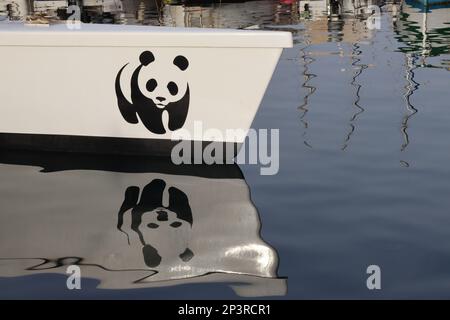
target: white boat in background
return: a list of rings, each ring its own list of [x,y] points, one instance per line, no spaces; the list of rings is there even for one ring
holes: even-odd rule
[[[4,0],[0,0],[0,22],[3,21],[7,20],[9,15],[8,8],[8,2],[7,2]]]
[[[407,14],[407,19],[409,22],[413,22],[420,26],[423,30],[424,33],[429,30],[444,29],[448,28],[448,26],[450,19],[450,5],[444,6],[433,7],[431,1],[427,4],[431,6],[425,10],[419,5],[413,6],[414,2],[409,1],[408,3],[403,3],[401,10],[403,13]],[[433,14],[433,18],[428,19],[429,11],[431,9]]]
[[[37,1],[33,1],[33,12],[36,14],[42,14],[50,16],[57,16],[57,11],[60,10],[67,10],[68,6],[69,5],[68,0],[41,0]]]
[[[448,54],[450,50],[450,42],[448,36],[447,37],[450,13],[450,6],[423,7],[419,2],[408,1],[401,6],[399,10],[402,14],[397,17],[394,28],[400,45],[399,49],[409,55],[421,56],[421,65],[431,64],[431,62],[426,60],[427,57]],[[434,66],[441,67],[449,68],[443,64]]]
[[[210,141],[239,145],[243,142],[265,92],[283,49],[293,46],[290,32],[204,29],[82,24],[79,29],[70,29],[65,23],[45,27],[32,27],[16,23],[1,23],[0,28],[0,58],[3,62],[0,90],[2,105],[0,111],[0,142],[2,146],[48,150],[167,155],[175,143],[171,135],[181,129],[194,137],[195,124],[200,122],[203,130],[213,129],[225,134],[227,129],[241,130],[242,134],[233,140],[218,138]]]
[[[287,280],[276,275],[279,261],[277,252],[260,237],[261,224],[258,212],[250,197],[250,191],[237,165],[202,166],[177,166],[161,160],[142,157],[75,155],[57,153],[0,152],[2,178],[11,180],[9,200],[3,204],[0,219],[0,239],[9,245],[0,246],[0,277],[18,277],[45,274],[65,274],[69,265],[79,265],[83,279],[98,279],[100,289],[122,289],[160,287],[198,283],[222,283],[231,287],[238,296],[249,297],[286,295]],[[28,170],[19,170],[25,164]]]
[[[30,2],[27,0],[0,0],[0,22],[8,19],[14,21],[22,21],[29,12],[30,8],[29,6]]]

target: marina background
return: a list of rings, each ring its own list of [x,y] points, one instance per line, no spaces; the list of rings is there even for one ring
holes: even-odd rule
[[[261,225],[260,238],[278,254],[276,277],[286,278],[287,292],[269,298],[450,298],[450,168],[450,91],[450,6],[444,3],[433,5],[408,0],[389,2],[344,1],[332,4],[325,1],[278,1],[264,0],[232,3],[168,3],[145,1],[84,2],[83,21],[99,23],[119,23],[189,27],[242,28],[292,31],[295,42],[294,48],[284,52],[253,125],[257,128],[280,128],[280,173],[267,178],[259,175],[259,168],[249,165],[240,165]],[[35,204],[33,214],[45,216],[49,210],[57,210],[71,216],[78,225],[89,224],[76,213],[88,203],[94,203],[99,210],[108,210],[121,204],[123,194],[103,190],[100,197],[84,192],[76,192],[94,184],[86,168],[56,173],[43,173],[35,166],[23,166],[2,156],[0,191],[3,211],[25,210],[22,201]],[[99,279],[87,279],[83,290],[69,292],[65,287],[65,275],[48,273],[0,278],[0,297],[121,298],[235,298],[240,296],[222,281],[200,282],[171,286],[170,281],[158,288],[124,289],[98,289]],[[24,19],[24,12],[42,5],[50,16],[67,4],[42,1],[9,3],[0,0],[0,15],[18,20]],[[51,183],[31,192],[12,187],[22,181],[39,181],[47,177],[68,182],[75,192],[53,198]],[[382,274],[382,290],[368,291],[366,268],[372,264],[380,265]],[[381,7],[380,29],[369,29],[366,23],[368,16],[364,9],[370,3]],[[114,186],[116,174],[107,175],[101,170],[94,170],[94,174]],[[141,173],[133,173],[136,179],[146,181]],[[1,224],[8,223],[3,215]],[[4,236],[0,242],[9,243]],[[28,240],[39,241],[39,236]],[[220,264],[212,266],[220,270]]]

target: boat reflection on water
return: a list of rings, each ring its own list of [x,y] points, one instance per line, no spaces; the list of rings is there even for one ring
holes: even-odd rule
[[[449,30],[450,4],[437,6],[423,5],[414,1],[409,0],[402,3],[402,5],[396,10],[397,14],[394,23],[394,30],[396,38],[400,45],[399,50],[409,56],[415,58],[414,65],[421,67],[435,67],[440,68],[445,67],[450,70],[443,60],[440,64],[433,64],[427,61],[427,57],[432,57],[450,54],[450,43]]]
[[[238,296],[248,297],[286,295],[286,279],[277,277],[278,255],[274,249],[260,238],[261,225],[258,212],[251,200],[249,187],[237,165],[211,166],[176,166],[160,160],[146,158],[73,156],[58,154],[35,154],[21,152],[1,151],[0,158],[2,177],[8,181],[8,188],[2,190],[6,201],[2,206],[0,237],[3,244],[0,249],[0,277],[15,277],[45,273],[66,274],[68,265],[79,265],[82,277],[100,280],[99,289],[122,289],[169,286],[196,283],[228,283]]]
[[[82,1],[74,0],[58,0],[54,1],[44,0],[31,0],[29,5],[26,0],[0,0],[0,21],[8,18],[12,20],[24,20],[28,14],[37,14],[56,19],[66,20],[70,16],[68,8],[71,4],[76,4],[80,7],[81,21],[85,23],[110,24],[155,25],[178,27],[230,28],[242,28],[271,22],[277,6],[277,2],[272,0],[260,0],[254,1],[236,0],[216,1],[212,0],[206,1],[143,0],[86,0]],[[6,8],[11,3],[15,3],[16,10]]]

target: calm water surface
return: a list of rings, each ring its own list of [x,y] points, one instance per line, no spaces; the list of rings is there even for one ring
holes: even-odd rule
[[[274,176],[260,176],[258,166],[233,166],[227,169],[203,168],[180,170],[159,162],[55,157],[2,151],[0,158],[0,191],[2,204],[0,242],[0,298],[228,298],[251,297],[286,298],[450,298],[450,10],[448,6],[425,9],[412,2],[383,6],[379,30],[368,30],[364,21],[345,10],[341,14],[330,19],[323,15],[324,3],[312,0],[309,15],[295,2],[256,1],[203,7],[167,5],[160,10],[142,7],[140,15],[122,15],[121,22],[201,27],[259,28],[292,31],[295,47],[284,51],[253,125],[254,128],[280,128],[280,172]],[[65,270],[68,264],[79,264],[83,273],[82,290],[67,291]],[[380,266],[382,273],[382,290],[371,291],[366,288],[366,267],[373,264]],[[167,213],[158,212],[164,204]],[[141,214],[147,210],[155,214]]]

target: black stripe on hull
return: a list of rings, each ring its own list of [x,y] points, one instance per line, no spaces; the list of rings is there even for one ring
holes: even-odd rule
[[[45,172],[80,169],[125,172],[160,172],[217,177],[243,178],[241,172],[230,173],[228,168],[238,165],[215,165],[200,164],[176,165],[171,162],[170,156],[172,148],[180,142],[163,139],[142,139],[59,135],[0,133],[0,163],[38,166],[43,168]],[[231,158],[235,157],[242,144],[205,141],[190,141],[192,154],[194,151],[194,143],[200,143],[203,149],[212,143],[220,144],[224,149],[224,156],[227,147],[234,151]],[[192,156],[191,163],[195,160]],[[227,155],[223,161],[227,160]]]

